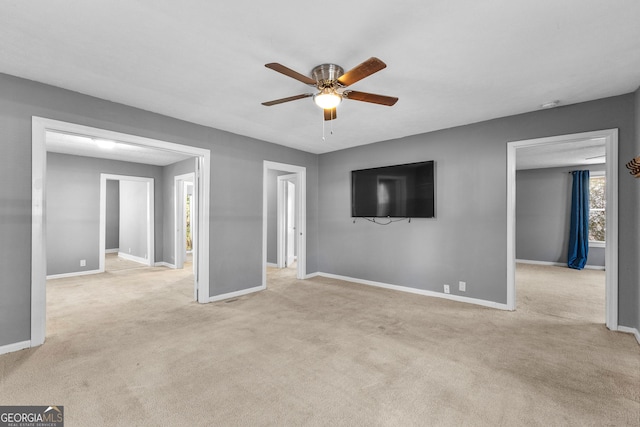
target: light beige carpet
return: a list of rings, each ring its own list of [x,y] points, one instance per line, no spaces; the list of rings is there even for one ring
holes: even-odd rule
[[[608,331],[604,326],[603,272],[518,265],[518,311],[508,312],[321,278],[297,282],[293,269],[269,270],[269,290],[228,301],[203,305],[192,302],[193,283],[188,272],[157,268],[131,269],[98,275],[53,280],[48,283],[48,335],[44,346],[0,356],[0,404],[64,405],[67,426],[122,425],[222,426],[319,425],[444,425],[495,426],[534,425],[638,425],[640,421],[640,347],[632,335]]]
[[[117,253],[107,253],[105,256],[105,271],[110,272],[120,270],[130,269],[135,268],[144,268],[149,266],[138,262],[119,257]]]

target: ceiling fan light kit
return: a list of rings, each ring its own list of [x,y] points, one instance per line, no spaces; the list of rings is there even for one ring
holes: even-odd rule
[[[324,110],[324,120],[332,120],[337,118],[336,107],[345,99],[371,103],[388,106],[392,106],[398,101],[398,97],[392,97],[363,92],[352,91],[345,88],[385,68],[386,64],[377,58],[373,57],[345,73],[341,66],[334,64],[322,64],[314,67],[311,73],[311,77],[306,76],[278,63],[269,63],[264,66],[308,85],[316,87],[318,92],[292,96],[262,103],[261,105],[270,106],[313,96],[314,103]]]
[[[317,106],[323,109],[331,109],[335,108],[340,104],[342,100],[342,96],[338,92],[331,88],[324,88],[318,93],[313,96],[314,101]]]

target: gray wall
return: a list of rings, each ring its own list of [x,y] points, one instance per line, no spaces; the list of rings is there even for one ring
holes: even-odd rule
[[[106,180],[106,197],[105,201],[106,205],[105,220],[105,248],[106,250],[119,248],[119,226],[120,218],[119,211],[120,207],[119,200],[119,181],[115,180]]]
[[[120,252],[139,258],[149,260],[148,248],[147,217],[148,213],[147,196],[147,182],[120,180],[120,233],[119,238],[121,246]],[[156,260],[152,260],[152,265]]]
[[[177,143],[211,150],[210,211],[210,295],[216,295],[259,286],[262,278],[262,183],[263,161],[267,160],[307,167],[307,272],[318,271],[318,227],[317,223],[318,195],[318,156],[308,153],[199,125],[39,83],[0,73],[0,178],[4,184],[0,189],[0,269],[3,275],[0,290],[0,346],[30,340],[31,250],[31,134],[32,115]],[[162,247],[156,234],[156,256],[162,260]],[[156,217],[162,214],[162,209],[156,208]],[[156,192],[156,202],[162,198]]]
[[[460,280],[467,281],[467,296],[506,304],[506,142],[603,129],[619,128],[620,168],[638,151],[635,141],[635,101],[633,93],[595,101],[502,118],[321,155],[319,187],[319,269],[323,272],[441,292],[444,283],[455,284]],[[413,161],[436,160],[436,218],[415,220],[380,226],[359,220],[354,225],[350,215],[349,175],[351,170]],[[620,233],[619,242],[619,323],[626,326],[637,326],[638,312],[638,260],[637,235],[624,230],[637,230],[637,183],[626,172],[621,172],[619,218]],[[458,293],[457,286],[452,286],[452,293]]]
[[[31,117],[38,116],[210,149],[212,159],[210,234],[211,296],[252,287],[261,284],[262,212],[262,181],[263,159],[307,167],[307,267],[307,272],[321,271],[425,289],[441,291],[442,283],[469,282],[467,296],[506,303],[506,142],[511,141],[617,127],[620,131],[619,282],[619,324],[640,329],[638,222],[640,195],[638,180],[629,175],[623,164],[640,153],[640,121],[635,103],[640,101],[638,93],[498,119],[327,154],[319,156],[179,120],[27,80],[0,74],[0,178],[4,184],[0,189],[0,268],[3,274],[0,289],[0,346],[30,339],[31,180]],[[349,205],[349,172],[353,169],[421,160],[436,159],[437,189],[436,219],[380,226],[364,222],[351,223]],[[161,256],[162,248],[155,250]]]
[[[576,170],[604,171],[603,165],[537,169],[517,171],[516,176],[516,259],[561,263],[566,264],[567,259],[571,204],[572,175],[568,172]],[[604,248],[596,247],[589,247],[587,266],[604,266]]]
[[[175,220],[175,197],[174,188],[175,184],[174,180],[175,176],[195,172],[195,158],[191,158],[164,167],[162,177],[164,221],[163,227],[164,233],[164,240],[163,244],[164,252],[164,261],[171,265],[175,265],[175,230],[174,226]]]
[[[47,211],[46,220],[47,234],[46,238],[47,250],[47,274],[51,275],[94,270],[99,269],[99,251],[100,173],[152,177],[157,184],[161,177],[162,168],[149,165],[52,153],[47,153],[47,179],[46,186]],[[156,211],[155,219],[158,224],[162,224],[162,212],[160,208],[162,200],[160,189],[155,187]],[[161,229],[155,233],[156,243],[155,248],[157,260],[162,258]],[[79,267],[81,258],[87,261],[85,267]]]

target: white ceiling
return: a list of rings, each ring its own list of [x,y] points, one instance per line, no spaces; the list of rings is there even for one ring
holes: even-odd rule
[[[605,154],[606,150],[604,138],[594,138],[587,140],[580,140],[561,143],[542,145],[536,145],[528,147],[519,147],[516,151],[516,170],[534,169],[601,164],[606,163],[606,158]]]
[[[134,1],[4,0],[0,4],[0,71],[208,126],[315,153],[326,152],[536,110],[540,104],[557,99],[564,105],[632,92],[640,85],[640,0],[443,0],[391,2],[387,0],[345,1],[336,4],[295,0],[173,1],[141,0]],[[332,61],[347,70],[374,55],[387,63],[387,68],[353,85],[352,89],[400,97],[393,108],[347,100],[338,109],[338,119],[327,124],[327,140],[322,140],[322,111],[308,98],[266,108],[260,102],[308,92],[308,86],[264,67],[265,63],[278,62],[306,75],[316,65]]]
[[[65,154],[123,161],[161,166],[166,166],[194,156],[134,144],[129,141],[117,141],[96,139],[88,136],[47,131],[45,137],[47,151]]]

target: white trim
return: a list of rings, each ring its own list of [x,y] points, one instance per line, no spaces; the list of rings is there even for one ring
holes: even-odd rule
[[[447,294],[426,290],[403,286],[389,284],[344,276],[334,274],[319,272],[317,275],[328,278],[341,280],[365,285],[388,289],[425,296],[433,297],[451,300],[459,302],[472,304],[503,310],[509,310],[506,304],[503,304],[491,301],[484,300],[461,296],[453,294]]]
[[[320,276],[320,274],[319,272],[316,272],[308,274],[303,278],[305,279],[309,279]]]
[[[27,340],[27,341],[18,342],[6,345],[0,346],[0,355],[18,351],[31,347],[31,341]]]
[[[297,234],[298,252],[296,279],[304,279],[306,275],[306,179],[306,167],[298,166],[264,160],[263,165],[263,223],[262,256],[262,287],[266,288],[267,243],[267,234],[268,196],[267,192],[268,188],[268,170],[276,170],[289,172],[297,175],[297,183],[295,193]]]
[[[210,150],[203,150],[205,153],[197,157],[195,163],[196,169],[194,187],[194,197],[197,208],[195,211],[193,228],[198,232],[194,236],[193,244],[196,249],[196,255],[193,259],[193,268],[198,294],[198,303],[204,303],[209,302],[210,290],[212,286],[210,282],[210,246],[209,235],[210,213]]]
[[[66,273],[47,275],[46,278],[48,280],[71,277],[90,275],[103,273],[103,271],[97,270],[85,270],[87,271],[82,271]]]
[[[507,143],[507,198],[506,202],[507,210],[506,224],[507,228],[507,234],[506,251],[507,257],[506,261],[507,283],[507,303],[508,309],[512,311],[516,309],[515,265],[516,253],[516,234],[515,230],[516,194],[516,146],[512,143]]]
[[[119,248],[113,248],[111,249],[105,249],[105,254],[113,253],[117,253],[119,252]]]
[[[267,267],[271,267],[278,268],[278,264],[277,263],[273,263],[267,262]]]
[[[96,128],[34,116],[32,120],[32,217],[31,250],[31,337],[30,344],[35,347],[45,342],[46,328],[46,224],[45,216],[46,210],[46,130],[94,136],[98,138],[122,141],[128,144],[149,147],[182,153],[196,157],[196,186],[194,190],[199,200],[197,221],[199,226],[199,237],[197,257],[194,261],[194,279],[197,283],[198,291],[198,302],[203,303],[209,302],[210,284],[209,246],[210,172],[210,150]]]
[[[122,252],[118,252],[118,257],[131,261],[139,263],[147,266],[151,266],[154,264],[150,264],[150,263],[149,259],[148,259],[141,257]]]
[[[209,302],[215,302],[236,297],[238,297],[257,292],[265,290],[267,286],[258,286],[256,287],[250,288],[223,294],[209,297]]]
[[[150,266],[155,262],[155,217],[154,213],[155,205],[154,178],[135,176],[121,175],[105,173],[100,173],[100,208],[99,219],[100,223],[99,227],[99,272],[105,272],[106,236],[106,184],[108,180],[141,182],[146,183],[147,211],[146,215],[147,237],[147,251],[148,259],[134,257],[118,250],[118,256]]]
[[[567,263],[552,262],[544,261],[532,260],[520,259],[516,259],[516,263],[549,266],[564,267],[568,268]],[[589,265],[585,265],[584,269],[596,270],[600,270],[604,271],[607,269],[603,266]]]
[[[166,267],[172,269],[176,269],[176,266],[173,264],[167,263],[169,262],[157,262],[153,265],[156,267]]]
[[[618,331],[620,332],[633,334],[635,337],[639,345],[640,343],[640,332],[638,329],[624,326],[618,326]]]
[[[45,238],[46,232],[46,223],[45,219],[46,207],[46,130],[47,122],[33,116],[32,121],[32,222],[31,245],[31,336],[30,345],[37,346],[44,343],[46,334],[46,242]]]
[[[515,271],[515,264],[516,260],[515,247],[516,228],[515,221],[516,193],[516,150],[519,148],[568,142],[576,142],[598,138],[604,139],[605,143],[606,157],[605,170],[607,179],[606,186],[607,225],[605,238],[607,243],[605,248],[606,282],[605,325],[611,330],[618,330],[618,129],[606,129],[604,130],[517,141],[507,142],[507,267],[507,306],[514,310],[516,304]]]

